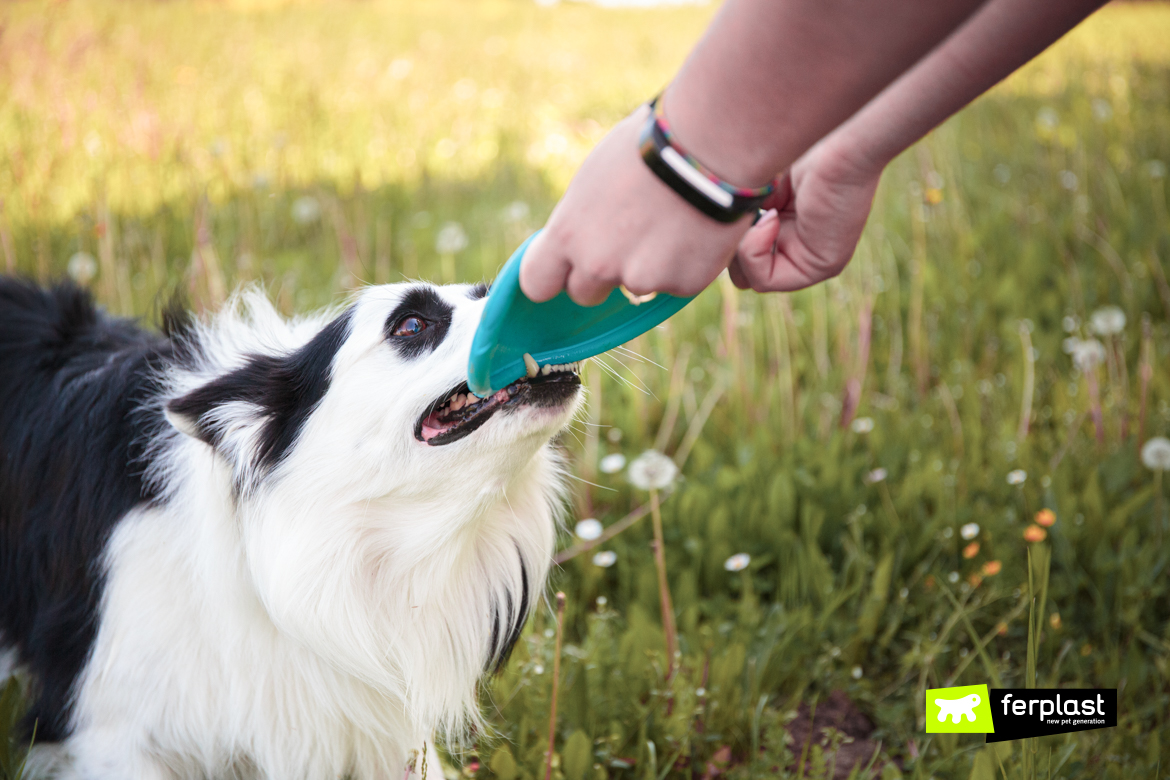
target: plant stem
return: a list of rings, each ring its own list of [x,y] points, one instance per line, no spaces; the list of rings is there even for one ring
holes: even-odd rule
[[[673,679],[675,668],[675,658],[677,641],[672,602],[669,590],[664,553],[664,544],[658,491],[653,489],[650,491],[651,501],[651,509],[654,538],[654,555],[657,572],[667,656],[667,680]]]
[[[546,755],[546,763],[545,780],[551,780],[552,770],[552,760],[554,752],[558,697],[559,691],[559,677],[563,634],[564,614],[566,599],[564,592],[557,592],[556,596],[557,620],[551,700],[550,709],[548,747]]]

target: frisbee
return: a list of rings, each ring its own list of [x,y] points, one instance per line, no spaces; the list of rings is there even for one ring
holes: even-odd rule
[[[578,305],[563,291],[548,301],[534,304],[520,289],[519,276],[521,262],[537,231],[519,247],[505,264],[490,289],[481,320],[473,339],[468,369],[468,387],[476,396],[485,397],[521,378],[532,375],[532,366],[540,367],[581,361],[608,351],[654,328],[688,304],[694,297],[678,297],[660,293],[639,299],[615,288],[601,305],[588,307]]]

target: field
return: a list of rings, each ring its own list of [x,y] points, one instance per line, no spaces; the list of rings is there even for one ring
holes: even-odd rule
[[[739,293],[723,278],[666,325],[587,368],[588,412],[562,441],[578,477],[567,529],[585,517],[630,527],[596,545],[567,533],[554,587],[568,594],[553,770],[554,778],[823,777],[865,776],[930,778],[1158,778],[1170,771],[1170,485],[1138,455],[1146,439],[1170,434],[1170,5],[1111,5],[1046,54],[907,152],[886,173],[866,234],[847,273],[817,288],[782,297]],[[665,83],[715,10],[709,6],[628,10],[510,0],[207,3],[69,2],[0,5],[0,268],[46,280],[67,273],[91,285],[111,311],[148,317],[176,286],[201,308],[214,307],[239,282],[260,281],[288,314],[333,302],[358,283],[420,278],[442,281],[490,279],[512,249],[542,222],[575,169],[606,128]],[[981,736],[923,734],[924,689],[977,684],[1118,688],[1119,727],[986,747]],[[483,699],[495,731],[450,758],[462,777],[544,778],[556,618],[546,604]],[[660,497],[666,558],[679,635],[678,671],[669,682],[646,492],[631,484],[623,464],[652,448],[674,457],[682,478]],[[18,762],[5,756],[5,712],[0,712],[0,778]]]

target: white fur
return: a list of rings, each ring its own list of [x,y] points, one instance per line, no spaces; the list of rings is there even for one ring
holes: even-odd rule
[[[522,555],[533,601],[539,596],[551,562],[561,486],[560,467],[549,440],[568,422],[577,404],[554,410],[529,407],[501,413],[464,440],[434,448],[415,439],[414,424],[429,404],[465,378],[471,340],[484,303],[469,299],[466,287],[436,288],[456,310],[449,334],[433,354],[406,361],[384,340],[383,324],[409,284],[368,288],[354,302],[350,334],[335,358],[331,385],[285,460],[270,475],[256,472],[250,456],[261,421],[256,409],[240,402],[221,411],[228,433],[218,452],[190,435],[190,421],[173,420],[177,428],[155,445],[156,466],[148,476],[165,494],[165,502],[133,511],[115,530],[105,557],[107,580],[96,643],[77,689],[73,734],[63,746],[65,777],[94,780],[230,777],[284,780],[327,778],[403,778],[412,752],[437,733],[454,740],[478,719],[477,686],[486,666],[494,611],[519,602]],[[250,354],[284,354],[308,342],[334,314],[287,323],[261,294],[252,290],[234,299],[222,314],[196,327],[206,362],[168,376],[168,398],[179,396],[243,364]],[[428,771],[433,780],[442,776],[436,761]]]

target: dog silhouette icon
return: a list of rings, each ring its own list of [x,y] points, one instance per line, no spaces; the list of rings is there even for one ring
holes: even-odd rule
[[[956,699],[948,699],[936,698],[935,703],[939,706],[938,721],[944,723],[949,715],[952,719],[955,724],[961,723],[964,716],[974,723],[977,719],[973,709],[981,703],[981,698],[979,694],[972,694]]]

